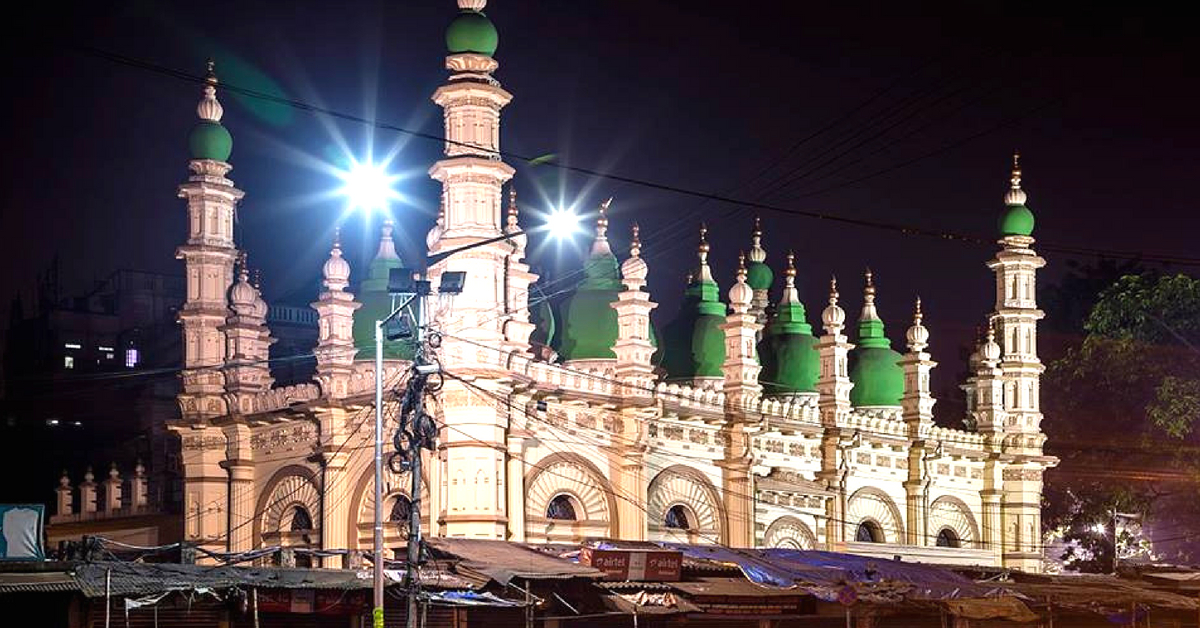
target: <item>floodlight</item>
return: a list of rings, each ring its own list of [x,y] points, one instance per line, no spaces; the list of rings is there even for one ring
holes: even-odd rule
[[[455,295],[460,294],[463,290],[465,282],[466,272],[462,271],[447,271],[442,273],[441,280],[439,287],[439,293],[444,294]]]
[[[401,267],[390,269],[389,273],[387,289],[389,294],[415,294],[417,291],[416,281],[413,270],[408,268]]]
[[[544,227],[554,239],[565,239],[569,237],[580,230],[580,217],[568,209],[558,209],[551,212],[547,218]]]
[[[390,201],[399,197],[392,185],[397,177],[388,173],[383,165],[366,162],[354,162],[348,170],[339,174],[343,184],[341,192],[348,200],[351,209],[360,210],[369,212],[386,210]]]

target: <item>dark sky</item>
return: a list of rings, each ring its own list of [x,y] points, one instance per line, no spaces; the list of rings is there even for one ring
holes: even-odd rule
[[[1193,255],[1197,224],[1193,196],[1200,158],[1200,93],[1186,20],[1131,4],[876,3],[861,5],[766,2],[563,2],[492,0],[487,10],[500,32],[498,80],[516,96],[504,113],[502,148],[524,155],[556,154],[562,162],[673,185],[845,216],[992,236],[1006,186],[1011,150],[1020,148],[1039,240],[1057,244]],[[199,72],[206,57],[215,56],[223,78],[343,111],[440,134],[440,112],[428,97],[445,78],[443,30],[456,11],[452,0],[397,0],[390,2],[157,2],[62,5],[13,26],[5,43],[3,116],[5,153],[0,299],[31,288],[35,274],[60,253],[67,286],[77,288],[119,266],[181,272],[172,252],[185,236],[185,208],[173,191],[186,175],[186,134],[195,121],[198,86],[80,54],[66,45],[96,47],[169,67]],[[992,305],[992,278],[983,264],[995,249],[760,212],[764,218],[770,261],[777,271],[787,248],[796,250],[802,297],[816,323],[831,272],[841,277],[847,310],[857,312],[863,266],[876,271],[881,312],[895,341],[903,338],[915,293],[924,298],[934,354],[945,377],[961,369],[958,348]],[[240,101],[225,93],[225,123],[235,138],[232,178],[245,191],[239,237],[264,275],[268,299],[311,300],[341,201],[311,201],[337,182],[293,157],[303,153],[328,161],[336,153],[328,127],[312,114]],[[701,219],[712,225],[714,271],[727,290],[737,249],[747,247],[752,210],[721,220],[734,206],[516,164],[519,195],[528,207],[546,207],[539,189],[591,206],[614,195],[612,234],[623,246],[630,221],[642,223],[660,325],[673,315]],[[423,172],[441,151],[437,143],[380,131],[377,146],[406,142],[393,167],[411,174],[400,186],[417,206],[396,209],[401,232],[421,244],[439,191]],[[346,228],[350,258],[359,270],[376,237],[354,216]],[[579,258],[547,249],[536,261],[551,275],[575,268]],[[334,123],[355,150],[366,145],[361,125]],[[1065,268],[1067,257],[1048,254],[1050,280]],[[769,184],[798,174],[808,175],[783,190]]]

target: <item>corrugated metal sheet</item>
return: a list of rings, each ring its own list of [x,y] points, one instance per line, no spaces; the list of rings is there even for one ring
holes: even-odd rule
[[[68,572],[44,572],[40,573],[0,573],[0,594],[30,592],[71,592],[79,590],[79,586]]]
[[[604,572],[547,554],[516,543],[496,540],[452,538],[430,538],[427,542],[435,554],[459,559],[455,570],[461,573],[475,572],[484,575],[500,584],[506,584],[515,577],[531,580],[577,578],[599,579],[604,576]]]

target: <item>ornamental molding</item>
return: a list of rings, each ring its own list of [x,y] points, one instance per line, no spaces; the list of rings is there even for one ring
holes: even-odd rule
[[[1029,468],[1005,468],[1002,473],[1002,479],[1006,481],[1042,481],[1043,477],[1043,473],[1041,469]]]

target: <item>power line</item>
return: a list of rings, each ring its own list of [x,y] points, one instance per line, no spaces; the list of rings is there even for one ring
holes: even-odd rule
[[[540,163],[548,166],[583,175],[691,197],[750,207],[772,212],[897,233],[975,244],[990,244],[994,238],[898,223],[879,221],[818,211],[785,207],[768,203],[686,188],[681,186],[616,174],[554,161]],[[496,150],[393,124],[377,121],[299,100],[224,83],[221,89],[246,96],[380,129],[531,163],[538,158],[505,151]],[[1045,250],[1076,255],[1095,256],[1183,265],[1200,266],[1200,259],[1173,255],[1123,251],[1043,242],[1040,246]],[[206,77],[93,47],[70,45],[72,50],[111,62],[136,68],[196,84],[205,84]],[[940,153],[1014,123],[1064,99],[1064,96],[1039,105],[1007,118],[984,130],[956,142],[877,172],[806,195],[810,196],[864,180]]]

